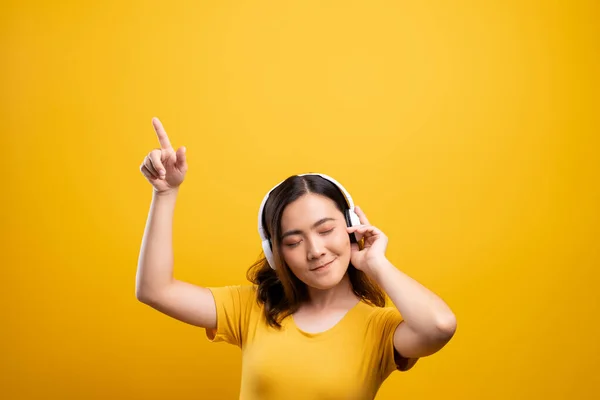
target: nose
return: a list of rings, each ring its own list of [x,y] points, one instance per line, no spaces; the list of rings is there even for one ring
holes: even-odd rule
[[[307,256],[308,260],[312,260],[317,259],[325,255],[325,247],[322,241],[318,238],[312,238],[308,241],[307,252]]]

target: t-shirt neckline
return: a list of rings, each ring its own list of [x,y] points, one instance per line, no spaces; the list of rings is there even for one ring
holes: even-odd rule
[[[314,333],[305,331],[298,327],[295,322],[293,315],[289,315],[289,325],[297,332],[301,335],[308,338],[321,338],[326,336],[340,329],[341,326],[343,326],[353,313],[360,307],[363,302],[359,299],[357,303],[348,310],[336,324],[326,330],[319,332]]]

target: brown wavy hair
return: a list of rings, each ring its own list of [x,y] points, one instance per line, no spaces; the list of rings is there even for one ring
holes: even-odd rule
[[[333,200],[337,208],[344,214],[348,207],[344,196],[338,187],[327,179],[317,175],[293,175],[282,182],[270,195],[265,206],[263,216],[263,224],[271,240],[273,255],[277,268],[273,270],[262,253],[258,260],[247,270],[247,279],[257,286],[257,300],[264,305],[264,315],[268,324],[276,328],[281,328],[280,324],[283,319],[298,310],[300,304],[308,300],[308,290],[306,284],[296,277],[287,265],[280,251],[281,223],[283,212],[286,206],[308,193],[318,194]],[[363,272],[357,269],[350,263],[347,271],[353,291],[360,299],[375,306],[381,307],[385,306],[386,298],[381,288]]]

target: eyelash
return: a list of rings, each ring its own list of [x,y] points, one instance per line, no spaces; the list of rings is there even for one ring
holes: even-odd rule
[[[296,243],[286,244],[287,248],[288,247],[292,248],[297,246],[300,242],[294,242]],[[335,228],[332,228],[332,229],[319,233],[321,234],[328,234],[332,232]]]

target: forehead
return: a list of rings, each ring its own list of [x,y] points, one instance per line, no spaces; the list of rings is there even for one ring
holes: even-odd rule
[[[283,212],[281,223],[283,231],[292,228],[300,228],[311,225],[315,222],[325,217],[339,218],[343,215],[336,206],[333,200],[321,195],[309,193],[299,198],[293,202],[287,205]]]

